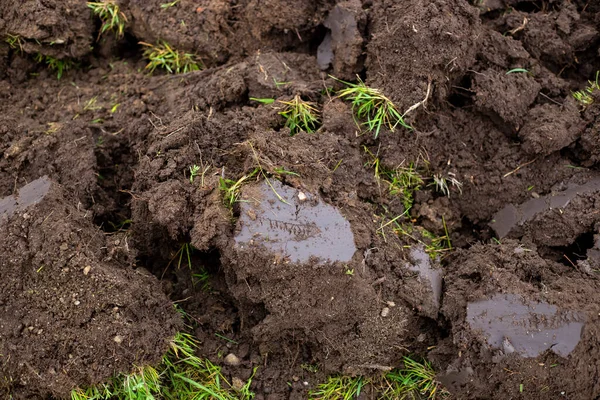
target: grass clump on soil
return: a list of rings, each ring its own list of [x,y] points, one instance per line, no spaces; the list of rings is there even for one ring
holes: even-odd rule
[[[4,41],[8,44],[11,49],[15,50],[19,50],[22,55],[23,52],[23,47],[24,41],[21,36],[18,35],[6,34]]]
[[[362,377],[357,377],[339,376],[337,377],[329,377],[326,383],[321,384],[314,390],[309,393],[309,399],[320,400],[352,400],[359,396],[365,384],[369,382],[369,380]]]
[[[277,102],[283,105],[283,110],[277,113],[286,119],[285,126],[289,128],[292,136],[302,131],[309,133],[314,133],[318,128],[320,124],[319,113],[315,103],[303,100],[299,95],[295,95],[293,99],[289,101],[276,100],[272,98],[250,98],[250,100],[267,105]]]
[[[348,87],[338,92],[338,97],[347,100],[351,101],[353,111],[356,117],[361,120],[366,119],[366,121],[362,123],[370,132],[374,132],[374,137],[377,138],[383,125],[391,131],[393,131],[399,125],[407,129],[413,128],[404,121],[404,115],[400,114],[395,104],[378,89],[369,87],[359,78],[356,84],[340,80],[334,77],[331,77],[348,86]]]
[[[572,93],[573,97],[583,106],[587,106],[591,105],[594,101],[594,92],[600,90],[600,85],[599,81],[600,77],[600,71],[597,71],[596,74],[595,81],[588,81],[588,86],[581,91],[577,91]]]
[[[46,55],[42,55],[41,53],[37,53],[34,59],[37,63],[42,64],[46,64],[47,68],[57,73],[57,79],[60,80],[64,72],[74,68],[78,65],[75,62],[69,59],[58,59],[54,57]]]
[[[430,184],[435,186],[436,191],[440,192],[445,196],[450,197],[450,187],[454,187],[458,190],[461,195],[462,193],[462,183],[456,178],[455,173],[449,172],[447,177],[445,177],[441,174],[435,174],[432,176],[433,182]]]
[[[256,370],[245,384],[240,388],[235,390],[222,374],[220,368],[209,361],[194,355],[199,345],[192,336],[184,333],[178,333],[171,342],[169,350],[163,358],[161,364],[156,368],[149,366],[138,368],[132,374],[121,374],[108,383],[84,389],[78,388],[71,392],[71,400],[152,400],[156,399],[173,400],[193,399],[240,400],[249,400],[254,398],[254,393],[250,391],[250,386]]]
[[[121,10],[114,0],[105,0],[100,2],[87,2],[87,6],[92,10],[93,14],[99,17],[102,23],[98,37],[108,31],[113,31],[118,39],[123,37],[125,28],[127,21],[126,15]]]
[[[435,379],[436,374],[430,363],[426,361],[420,363],[408,357],[403,358],[404,368],[391,371],[384,376],[380,392],[380,398],[386,400],[421,399],[434,400],[434,399],[446,397],[447,393]]]
[[[260,172],[260,168],[255,168],[252,172],[243,176],[237,180],[228,179],[220,176],[219,183],[219,188],[223,195],[223,199],[225,204],[230,210],[239,197],[241,187],[243,183],[254,177]]]
[[[292,136],[302,131],[309,133],[314,133],[320,123],[318,115],[318,111],[314,103],[302,100],[300,96],[296,95],[291,101],[279,101],[284,107],[283,111],[278,113],[286,119],[285,126],[289,128]]]
[[[383,182],[387,184],[390,196],[400,196],[406,212],[413,206],[415,192],[421,189],[424,184],[424,180],[418,170],[417,163],[411,162],[406,165],[401,165],[394,169],[388,169],[383,167],[378,156],[373,154],[365,145],[364,149],[367,154],[372,157],[372,161],[368,164],[375,169],[375,177],[378,182]]]
[[[177,50],[164,41],[161,41],[155,45],[143,42],[139,43],[146,47],[142,55],[149,61],[145,68],[152,74],[157,68],[161,68],[172,74],[186,73],[201,70],[201,64],[196,55]]]
[[[423,246],[426,253],[434,260],[439,258],[441,259],[445,254],[453,249],[446,223],[444,218],[442,218],[444,229],[444,235],[440,236],[433,233],[422,227],[405,224],[404,225],[394,221],[393,231],[401,237],[407,237],[412,241]],[[412,247],[411,245],[407,245],[406,248]]]
[[[372,378],[340,376],[328,378],[327,382],[318,385],[316,389],[309,392],[309,400],[349,400],[356,399],[367,385],[371,387],[377,392],[376,398],[383,400],[427,399],[432,400],[445,398],[448,393],[435,378],[436,374],[430,363],[426,361],[419,362],[409,357],[403,357],[403,368],[394,369],[379,377]]]

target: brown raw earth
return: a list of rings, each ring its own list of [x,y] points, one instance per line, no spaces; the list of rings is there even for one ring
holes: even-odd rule
[[[184,0],[164,10],[161,1],[119,0],[128,21],[125,37],[118,41],[108,33],[98,38],[99,24],[82,2],[48,0],[0,4],[0,39],[9,34],[22,37],[22,48],[0,43],[0,199],[44,175],[60,185],[61,209],[50,216],[61,230],[37,225],[18,241],[4,237],[0,266],[19,265],[17,271],[3,270],[5,298],[18,303],[27,316],[2,314],[1,326],[22,327],[0,336],[3,348],[20,350],[1,372],[17,380],[4,388],[18,398],[63,397],[72,386],[99,381],[140,361],[157,361],[170,334],[178,327],[166,300],[180,301],[201,344],[200,355],[222,365],[219,355],[234,353],[242,363],[222,369],[228,378],[248,379],[254,366],[260,367],[251,387],[259,399],[301,399],[328,375],[342,372],[375,375],[384,367],[399,367],[403,356],[411,354],[429,359],[455,398],[594,399],[600,397],[599,311],[600,246],[595,244],[600,228],[598,190],[577,196],[562,209],[543,212],[496,243],[489,225],[498,210],[596,179],[600,158],[600,99],[585,109],[572,98],[572,91],[582,89],[600,66],[600,5],[587,1],[437,0],[384,1]],[[218,178],[237,180],[253,171],[258,162],[270,173],[281,167],[300,176],[273,173],[269,178],[316,195],[339,209],[351,225],[357,250],[348,264],[280,263],[279,255],[253,249],[235,250],[237,208],[225,208]],[[77,347],[86,354],[67,379],[37,378],[26,365],[33,359],[46,375],[70,355],[69,348],[49,350],[45,342],[33,347],[33,333],[21,333],[48,312],[28,296],[29,286],[49,292],[60,284],[68,297],[93,283],[76,260],[92,260],[128,305],[126,312],[138,318],[129,352],[118,350],[119,360],[110,357],[115,346],[111,313],[106,311],[103,335],[96,348]],[[548,351],[538,357],[525,358],[490,348],[465,320],[467,303],[488,298],[497,293],[510,293],[582,313],[587,318],[582,337],[574,351],[565,358]],[[385,184],[375,179],[371,154],[376,154],[385,169],[417,161],[427,180],[403,224],[419,225],[440,236],[448,228],[454,249],[441,262],[444,274],[441,308],[433,307],[429,290],[408,266],[415,261],[406,247],[416,242],[381,225],[405,211],[400,198],[389,195]],[[369,85],[381,89],[402,111],[413,107],[407,118],[415,130],[382,130],[377,140],[357,127],[349,104],[330,96],[327,88],[342,88],[327,73],[351,80],[356,73]],[[145,74],[139,41],[154,43],[159,39],[199,56],[207,69],[185,75]],[[262,105],[249,98],[289,99],[296,94],[317,103],[323,124],[317,133],[290,135],[275,105]],[[49,319],[60,342],[91,341],[85,323],[92,313],[108,309],[91,304],[59,320]],[[66,72],[61,79],[32,60],[36,53],[78,60],[80,68]],[[315,56],[330,28],[334,61],[322,72]],[[463,187],[450,186],[450,197],[441,195],[431,184],[433,175],[457,178]],[[70,273],[38,274],[40,251]],[[356,29],[334,28],[337,12],[356,17]],[[69,246],[90,242],[86,248],[69,248],[75,259],[60,251],[65,230],[75,235]],[[189,273],[186,258],[178,269],[178,252],[185,242],[194,245]],[[210,272],[210,288],[204,290],[191,274]],[[208,167],[206,174],[190,183],[189,166]],[[473,369],[468,378],[451,383],[448,376]],[[51,213],[44,202],[33,212],[36,218]],[[16,231],[23,217],[2,222]],[[317,374],[300,367],[318,363]],[[152,328],[143,321],[165,320]],[[154,275],[152,279],[141,273],[143,267]],[[387,317],[380,312],[392,301]],[[506,73],[518,67],[530,71]],[[368,387],[366,398],[376,397]]]
[[[129,259],[133,257],[128,245],[128,238],[122,234],[106,236],[93,225],[83,209],[77,209],[78,200],[66,194],[65,189],[49,180],[50,188],[47,194],[40,196],[38,203],[3,214],[0,223],[3,236],[0,242],[2,281],[0,303],[0,347],[3,360],[3,382],[0,389],[4,396],[11,395],[15,398],[29,398],[36,394],[51,394],[66,398],[72,389],[100,383],[110,378],[117,372],[127,372],[135,365],[155,364],[160,361],[170,339],[181,326],[176,313],[154,277],[142,269],[132,270]]]

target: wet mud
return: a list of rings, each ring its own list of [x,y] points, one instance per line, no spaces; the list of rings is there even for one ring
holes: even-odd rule
[[[337,261],[346,262],[350,261],[356,250],[350,225],[337,209],[325,203],[318,196],[282,185],[279,181],[265,182],[258,187],[245,187],[242,194],[241,216],[238,220],[239,232],[235,236],[236,245],[241,249],[248,247],[263,246],[269,251],[293,262],[308,262],[312,257],[325,261],[333,262]]]
[[[578,321],[577,313],[567,312],[559,316],[557,307],[546,303],[524,302],[517,296],[508,294],[494,295],[488,300],[472,302],[467,305],[467,315],[466,319],[472,330],[480,330],[485,337],[487,342],[492,348],[500,349],[507,354],[516,353],[524,357],[537,357],[548,349],[564,358],[571,353],[580,340],[584,322]]]
[[[600,394],[600,177],[600,98],[595,91],[585,106],[572,96],[594,80],[600,64],[598,52],[600,7],[593,2],[487,0],[335,1],[181,1],[170,7],[160,7],[164,1],[117,1],[128,21],[122,38],[100,33],[100,22],[81,1],[51,1],[0,4],[0,267],[3,276],[0,316],[0,394],[17,399],[65,398],[75,386],[97,383],[140,364],[157,363],[175,330],[187,329],[201,342],[200,355],[223,366],[223,354],[235,353],[240,363],[222,367],[227,379],[248,379],[258,366],[251,388],[257,400],[302,399],[330,374],[376,375],[401,365],[404,355],[428,358],[453,398],[596,399]],[[355,82],[358,77],[393,101],[414,129],[382,129],[377,139],[358,125],[351,104],[334,96],[344,85],[330,76]],[[147,74],[141,42],[154,43],[159,39],[199,57],[203,70],[183,75]],[[316,104],[322,124],[316,133],[291,135],[277,105],[297,95]],[[408,211],[403,196],[391,191],[382,172],[404,170],[411,164],[423,179]],[[61,76],[35,60],[41,56],[74,62]],[[243,180],[232,208],[224,198],[224,185]],[[187,328],[174,311],[173,301],[188,315]],[[276,99],[269,105],[255,99]]]

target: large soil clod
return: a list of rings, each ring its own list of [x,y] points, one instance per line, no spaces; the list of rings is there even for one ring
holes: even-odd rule
[[[141,269],[134,270],[126,263],[131,257],[127,236],[107,236],[92,225],[84,210],[77,208],[77,201],[65,193],[62,187],[45,176],[21,188],[18,193],[0,200],[0,249],[1,253],[0,338],[4,383],[12,382],[11,389],[13,398],[29,398],[35,394],[50,394],[66,398],[72,389],[106,381],[119,372],[129,373],[134,366],[158,363],[180,324],[174,308],[162,292],[156,279]]]
[[[600,394],[600,277],[600,160],[599,3],[585,0],[315,0],[116,0],[103,3],[118,6],[123,32],[101,31],[105,23],[84,1],[28,0],[0,3],[0,396],[18,399],[64,397],[75,387],[99,383],[136,366],[159,363],[171,336],[182,326],[171,302],[176,301],[186,316],[186,330],[202,343],[197,355],[223,367],[222,374],[233,384],[250,380],[256,400],[303,399],[331,374],[364,375],[364,382],[375,382],[388,370],[401,367],[406,356],[430,359],[439,379],[456,398],[596,399]],[[359,114],[361,102],[338,97],[341,89],[360,80],[380,99],[392,102],[410,127],[385,125],[374,135]],[[159,44],[194,58],[200,71],[170,76],[161,67],[148,74],[147,47]],[[291,130],[285,115],[291,99],[313,106],[316,133]],[[370,384],[361,395],[376,399],[376,384]]]

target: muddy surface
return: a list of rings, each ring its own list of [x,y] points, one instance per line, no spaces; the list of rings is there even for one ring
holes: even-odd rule
[[[257,399],[302,399],[328,375],[341,373],[375,375],[399,365],[404,355],[418,355],[430,360],[454,398],[594,399],[600,396],[599,289],[600,266],[599,95],[585,108],[571,94],[583,88],[600,67],[600,7],[593,2],[485,0],[337,1],[182,1],[165,8],[162,1],[119,0],[127,22],[123,38],[99,34],[100,24],[83,2],[47,0],[0,4],[0,265],[4,279],[0,300],[1,392],[17,399],[65,397],[71,387],[102,381],[115,373],[158,360],[170,336],[182,326],[170,303],[176,301],[189,317],[186,323],[202,344],[200,354],[221,365],[225,354],[234,353],[242,363],[223,367],[227,378],[247,379],[259,365],[252,387]],[[414,129],[382,130],[377,139],[357,127],[350,104],[335,98],[333,91],[343,86],[328,75],[347,80],[360,78],[392,99]],[[158,39],[198,56],[205,70],[178,76],[145,73],[140,42],[155,43]],[[316,133],[290,135],[277,102],[266,106],[250,98],[290,99],[296,95],[317,104],[322,125]],[[410,211],[374,172],[405,167],[413,162],[423,179]],[[75,62],[62,76],[35,61],[37,54]],[[241,180],[239,201],[228,209],[221,186]],[[447,236],[452,244],[439,253],[431,253],[432,238]],[[434,178],[448,183],[448,193],[437,191]]]

